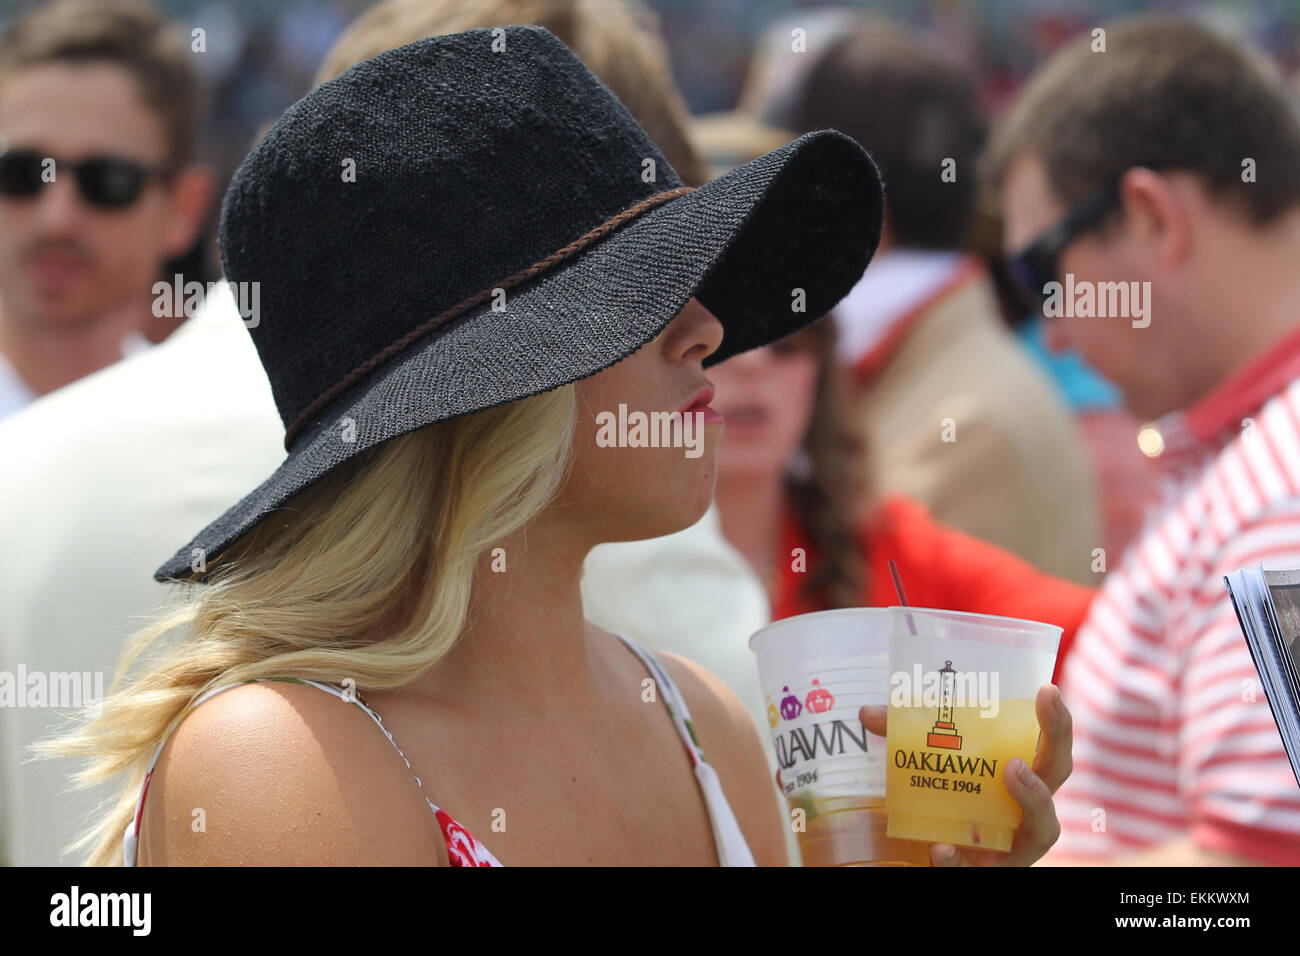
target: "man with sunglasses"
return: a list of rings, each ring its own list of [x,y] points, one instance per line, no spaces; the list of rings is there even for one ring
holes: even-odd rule
[[[0,418],[44,395],[148,346],[142,331],[153,322],[153,285],[164,278],[164,265],[193,247],[212,201],[213,177],[193,160],[199,87],[186,42],[147,7],[136,3],[64,0],[12,23],[0,41]]]
[[[1300,864],[1300,792],[1223,584],[1224,575],[1244,566],[1300,568],[1300,224],[1300,125],[1275,70],[1259,55],[1187,20],[1154,16],[1111,24],[1068,45],[1031,80],[995,135],[987,159],[993,185],[1000,189],[1010,270],[1035,310],[1061,285],[1099,295],[1112,282],[1151,290],[1142,314],[1044,314],[1049,345],[1076,347],[1089,363],[1118,386],[1133,414],[1156,424],[1167,481],[1162,502],[1108,576],[1065,664],[1061,687],[1074,719],[1074,772],[1057,795],[1062,835],[1048,862],[1157,865]]]

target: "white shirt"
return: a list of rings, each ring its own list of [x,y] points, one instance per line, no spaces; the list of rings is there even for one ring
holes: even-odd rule
[[[3,353],[0,353],[0,420],[35,400],[37,396]]]
[[[905,249],[888,249],[875,256],[860,280],[834,310],[838,333],[838,354],[843,364],[854,365],[886,338],[897,322],[934,295],[955,275],[965,258],[962,253]]]
[[[38,397],[4,354],[0,352],[0,420],[35,401]],[[139,332],[133,331],[123,339],[122,348],[124,357],[129,357],[152,348],[152,343]]]
[[[22,542],[22,547],[0,547],[0,670],[102,672],[104,689],[110,685],[123,640],[182,590],[153,582],[152,573],[182,544],[266,479],[284,459],[283,430],[263,368],[224,282],[202,309],[161,345],[58,390],[0,424],[0,542]],[[589,557],[582,588],[588,618],[606,628],[701,661],[740,694],[760,729],[765,727],[754,659],[746,641],[770,616],[762,586],[741,556],[723,540],[713,510],[693,527],[665,538],[601,546]],[[78,834],[105,790],[63,793],[74,760],[19,763],[22,747],[60,729],[53,709],[5,707],[0,716],[0,864],[59,865],[59,850]],[[768,734],[761,739],[775,771]]]

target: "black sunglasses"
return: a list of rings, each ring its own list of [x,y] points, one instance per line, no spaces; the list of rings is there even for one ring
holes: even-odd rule
[[[93,156],[74,162],[54,161],[55,172],[69,168],[74,175],[82,196],[89,204],[108,209],[122,209],[135,203],[150,179],[169,177],[173,171],[170,167],[146,164],[114,156]],[[36,196],[47,183],[44,173],[51,158],[34,150],[24,149],[0,152],[0,196],[23,199]]]
[[[1046,285],[1058,280],[1058,265],[1060,256],[1066,247],[1083,233],[1099,224],[1111,210],[1119,205],[1119,187],[1116,183],[1105,187],[1073,208],[1056,224],[1050,227],[1025,246],[1022,251],[1006,260],[1006,273],[1016,291],[1019,306],[1027,313],[1037,313],[1048,296]]]

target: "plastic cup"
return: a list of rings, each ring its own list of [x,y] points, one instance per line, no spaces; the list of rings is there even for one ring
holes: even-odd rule
[[[1041,622],[942,610],[893,607],[889,657],[890,681],[887,739],[889,765],[886,801],[888,836],[1007,851],[1021,820],[1021,810],[1001,780],[1008,761],[1016,755],[1032,766],[1040,730],[1034,713],[1037,690],[1052,679],[1062,628]]]
[[[886,608],[855,608],[812,613],[783,619],[759,630],[748,641],[757,658],[762,689],[767,699],[767,718],[783,788],[805,866],[862,865],[930,865],[928,845],[891,837],[886,832],[886,739],[865,731],[858,716],[861,706],[887,704],[889,652],[892,618]]]

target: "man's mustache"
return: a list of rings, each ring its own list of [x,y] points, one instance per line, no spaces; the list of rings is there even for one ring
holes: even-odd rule
[[[28,263],[34,259],[51,254],[64,258],[70,258],[78,260],[83,263],[90,264],[95,261],[95,257],[87,246],[75,238],[65,238],[63,239],[43,239],[35,241],[25,247],[21,253],[21,258],[24,263]]]

